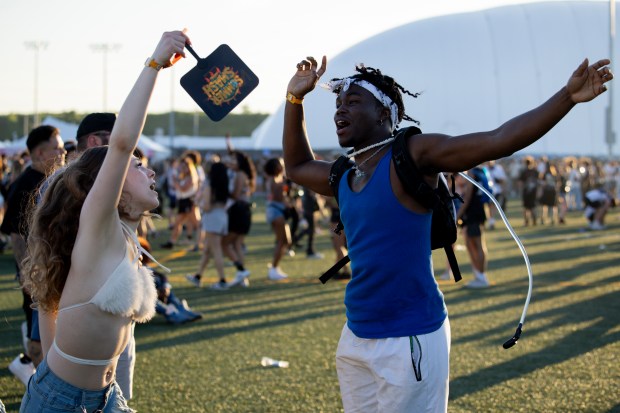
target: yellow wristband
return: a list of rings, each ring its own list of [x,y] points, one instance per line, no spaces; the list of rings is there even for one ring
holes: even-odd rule
[[[299,98],[292,94],[291,92],[287,92],[286,99],[288,101],[293,104],[302,104],[303,102],[303,98]]]

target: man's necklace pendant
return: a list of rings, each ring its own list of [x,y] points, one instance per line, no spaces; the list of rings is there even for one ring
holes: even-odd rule
[[[359,169],[360,168],[354,167],[355,173],[355,177],[359,179],[360,178],[362,178],[366,173]]]

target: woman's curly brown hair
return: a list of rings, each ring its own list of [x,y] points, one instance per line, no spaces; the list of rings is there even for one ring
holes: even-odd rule
[[[24,287],[32,295],[34,303],[47,312],[56,312],[71,264],[71,256],[78,230],[80,213],[86,197],[93,185],[100,170],[107,151],[107,145],[88,149],[64,169],[49,178],[49,184],[40,203],[36,205],[30,215],[30,229],[27,243],[28,253],[23,262]]]

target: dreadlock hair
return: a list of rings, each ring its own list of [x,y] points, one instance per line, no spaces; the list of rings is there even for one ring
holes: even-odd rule
[[[26,257],[22,263],[23,268],[24,288],[33,296],[33,301],[45,311],[55,313],[71,266],[71,256],[75,243],[79,226],[79,218],[83,204],[94,183],[103,163],[108,147],[102,146],[88,149],[66,167],[50,177],[48,186],[40,203],[32,208],[29,213],[29,230]],[[119,205],[119,213],[122,218],[128,215]]]
[[[398,121],[407,120],[419,124],[419,121],[415,120],[405,113],[405,109],[402,94],[403,93],[416,98],[421,94],[419,93],[412,93],[396,82],[392,77],[382,74],[380,70],[361,64],[356,65],[356,70],[358,73],[350,77],[350,79],[367,81],[376,87],[390,98],[397,105],[398,111]],[[341,91],[341,86],[332,91],[338,95]],[[335,78],[331,80],[336,81],[344,80],[343,78]]]

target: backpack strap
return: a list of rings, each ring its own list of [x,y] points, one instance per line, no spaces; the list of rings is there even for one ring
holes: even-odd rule
[[[320,282],[324,284],[335,275],[337,274],[339,270],[347,264],[350,260],[349,256],[348,255],[346,256],[340,260],[323,274],[319,278]]]
[[[328,178],[328,181],[333,193],[335,201],[338,205],[338,196],[339,184],[342,177],[346,171],[354,166],[354,162],[347,157],[343,155],[338,158],[332,165],[330,170],[330,174]],[[341,220],[339,220],[334,231],[339,236],[344,228]]]
[[[406,192],[424,207],[437,211],[441,208],[442,198],[440,194],[440,189],[445,189],[452,199],[462,199],[455,191],[455,187],[454,178],[452,178],[452,191],[450,192],[446,182],[440,177],[438,186],[442,185],[446,188],[434,188],[425,181],[424,176],[415,163],[410,154],[407,143],[407,138],[421,133],[420,129],[416,127],[410,127],[398,132],[393,143],[392,156],[396,172]],[[462,278],[456,257],[451,245],[443,245],[455,282],[459,282]],[[454,223],[455,227],[456,232],[456,223]]]
[[[334,196],[336,203],[338,203],[338,190],[340,181],[345,172],[354,166],[354,162],[345,156],[340,156],[332,165],[328,180]],[[347,264],[350,260],[349,256],[347,255],[325,272],[319,279],[324,284],[335,275],[337,274],[339,270]],[[339,236],[344,228],[340,218],[334,230]]]

